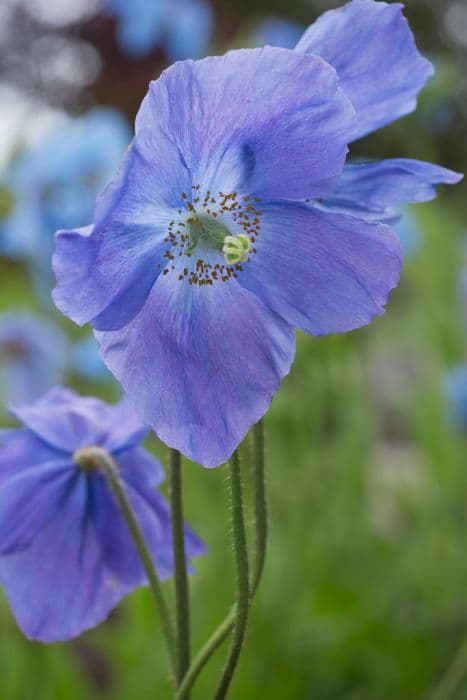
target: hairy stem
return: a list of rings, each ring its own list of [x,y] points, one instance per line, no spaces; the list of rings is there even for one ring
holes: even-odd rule
[[[249,606],[249,574],[246,536],[244,518],[240,464],[238,452],[236,450],[229,461],[229,490],[232,525],[232,537],[234,552],[236,579],[236,594],[235,613],[230,650],[216,691],[214,695],[214,700],[223,700],[226,696],[238,663],[245,636],[248,618]]]
[[[145,541],[144,537],[126,494],[124,485],[118,474],[118,468],[112,457],[104,450],[97,448],[92,448],[96,453],[95,461],[104,474],[111,489],[118,503],[121,512],[125,520],[137,551],[148,578],[151,589],[161,622],[163,632],[172,668],[174,671],[175,655],[175,644],[173,628],[168,608],[165,601],[161,585],[152,558]]]
[[[254,556],[250,586],[250,603],[258,588],[263,573],[266,553],[267,533],[267,511],[265,479],[264,438],[263,422],[261,420],[253,429],[253,456],[252,471],[254,522],[254,539],[255,545]],[[230,634],[234,626],[236,610],[234,606],[195,656],[176,694],[176,700],[187,700],[187,694],[195,682],[197,678],[209,660]]]
[[[179,686],[189,666],[190,660],[190,627],[188,579],[186,565],[182,492],[181,456],[177,450],[170,449],[170,486],[173,546],[175,570],[176,627],[176,663],[175,674],[177,687]],[[189,695],[184,696],[188,699]]]

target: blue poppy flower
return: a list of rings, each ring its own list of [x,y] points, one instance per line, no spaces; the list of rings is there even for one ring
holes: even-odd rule
[[[251,425],[265,413],[274,394],[294,359],[295,327],[316,335],[358,328],[383,312],[388,293],[398,282],[401,260],[400,240],[388,226],[325,211],[303,199],[326,199],[340,175],[355,126],[355,110],[339,85],[335,70],[318,57],[278,48],[232,51],[224,56],[177,63],[152,84],[136,120],[136,136],[117,177],[98,200],[92,227],[58,233],[54,265],[58,283],[53,296],[58,307],[78,323],[92,322],[105,360],[141,416],[165,442],[208,467],[226,460]]]
[[[366,135],[413,111],[416,106],[417,95],[433,72],[432,64],[419,54],[410,28],[402,13],[403,5],[396,3],[376,2],[372,0],[354,0],[345,6],[324,13],[304,34],[294,50],[319,55],[336,69],[342,87],[355,109],[357,118],[351,142]],[[329,210],[346,212],[363,219],[390,223],[400,218],[400,206],[406,203],[428,201],[436,196],[435,186],[441,184],[456,184],[463,176],[432,164],[409,159],[389,159],[377,162],[349,164],[345,167],[334,191],[324,204]]]
[[[125,522],[104,477],[99,471],[78,466],[77,451],[90,446],[101,446],[113,456],[128,497],[144,535],[160,578],[167,578],[173,571],[170,516],[167,503],[154,488],[163,480],[163,471],[159,462],[139,445],[147,432],[124,402],[112,407],[94,398],[83,398],[65,389],[55,388],[39,400],[13,411],[25,427],[1,433],[0,464],[0,579],[19,625],[29,638],[49,642],[69,639],[102,622],[123,596],[146,583],[146,577]],[[204,552],[203,544],[192,531],[186,528],[187,558]]]
[[[96,196],[115,173],[123,153],[131,138],[130,130],[124,118],[115,109],[97,108],[80,117],[70,120],[44,139],[37,147],[21,153],[12,165],[7,177],[7,185],[12,192],[15,203],[9,216],[2,224],[0,231],[0,252],[6,256],[26,260],[32,267],[37,279],[45,278],[44,284],[50,294],[50,271],[54,232],[59,228],[84,225],[92,219]]]
[[[303,33],[304,27],[296,22],[278,17],[271,17],[260,22],[255,31],[254,37],[257,45],[268,45],[291,49],[296,45]]]
[[[205,0],[130,0],[107,0],[107,12],[118,19],[117,36],[118,44],[124,53],[133,58],[147,57],[158,45],[163,47],[170,61],[188,58],[199,58],[204,54],[211,37],[213,25],[213,13],[210,3]]]
[[[56,325],[48,320],[21,309],[0,313],[0,383],[2,402],[11,405],[17,405],[37,398],[53,386],[62,380],[65,370],[68,343],[66,338]]]

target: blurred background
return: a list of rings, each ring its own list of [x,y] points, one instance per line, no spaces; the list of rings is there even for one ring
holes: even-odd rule
[[[405,700],[431,697],[457,653],[453,699],[467,698],[467,509],[467,184],[442,191],[436,201],[409,209],[398,228],[407,254],[400,286],[391,296],[387,314],[362,331],[317,340],[299,336],[297,360],[266,418],[271,534],[265,577],[252,612],[247,644],[232,692],[232,700]],[[50,259],[54,230],[90,223],[95,197],[112,175],[132,136],[133,119],[149,82],[174,60],[224,52],[227,48],[273,44],[293,47],[302,30],[321,12],[342,3],[323,0],[0,0],[0,415],[7,426],[6,405],[33,398],[55,383],[66,382],[81,391],[115,401],[120,391],[100,361],[91,335],[62,318],[50,302]],[[166,659],[149,592],[141,589],[123,602],[106,624],[71,643],[43,646],[23,639],[4,599],[0,597],[0,695],[3,700],[120,700],[170,697]],[[418,111],[353,146],[354,156],[419,158],[467,172],[467,2],[463,0],[409,0],[406,11],[421,50],[434,62],[437,72],[422,96]],[[232,599],[232,571],[224,490],[225,469],[210,471],[186,462],[186,517],[207,542],[210,554],[199,560],[192,580],[194,641],[198,646],[222,618]],[[199,681],[193,700],[207,698],[224,659],[221,651]],[[167,450],[153,438],[151,446],[164,461]],[[248,441],[242,449],[248,462]]]

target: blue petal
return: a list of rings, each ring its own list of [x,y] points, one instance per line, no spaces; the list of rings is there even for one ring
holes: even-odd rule
[[[399,215],[398,209],[404,204],[428,201],[436,197],[436,186],[443,184],[455,184],[462,180],[463,175],[433,164],[409,159],[390,159],[371,163],[350,164],[345,167],[334,191],[324,203],[328,208],[341,210],[355,215],[380,221],[397,219]]]
[[[157,168],[152,168],[134,145],[126,154],[117,177],[107,188],[97,202],[94,226],[74,231],[62,231],[57,234],[53,265],[58,284],[53,293],[53,299],[58,308],[80,325],[90,321],[98,329],[117,328],[128,322],[140,309],[166,260],[164,256],[168,246],[165,240],[170,222],[176,216],[181,192],[190,188],[187,171],[181,162],[177,149],[161,134],[154,147],[154,155],[159,159]]]
[[[67,494],[72,480],[74,469],[70,460],[66,461],[62,459],[21,470],[14,476],[1,484],[0,493],[0,555],[22,551],[55,516]]]
[[[263,204],[261,231],[255,244],[257,251],[244,266],[239,276],[240,284],[254,293],[269,307],[293,325],[313,335],[343,332],[368,324],[375,315],[382,315],[389,292],[398,282],[401,264],[401,248],[399,239],[391,229],[384,225],[370,223],[345,215],[329,213],[308,205],[289,202]]]
[[[23,552],[0,557],[0,579],[16,619],[27,637],[45,642],[59,641],[71,638],[102,621],[122,597],[134,587],[120,581],[106,567],[102,559],[101,544],[88,516],[88,485],[86,477],[82,475],[68,494],[55,518],[36,537],[29,548]]]
[[[123,331],[96,333],[106,363],[122,384],[135,409],[165,443],[180,450],[190,458],[206,466],[215,466],[226,460],[250,428],[266,411],[281,379],[289,370],[294,355],[294,335],[291,327],[263,305],[256,297],[240,287],[234,279],[224,283],[220,281],[212,286],[189,285],[187,280],[178,281],[178,269],[171,274],[159,278],[140,314]]]
[[[419,54],[410,28],[402,13],[403,5],[397,3],[375,2],[371,0],[354,0],[341,8],[324,13],[316,22],[309,27],[296,47],[296,51],[313,53],[322,57],[337,70],[343,88],[357,112],[357,126],[352,139],[361,137],[415,110],[417,96],[433,72],[431,64]]]
[[[158,145],[161,134],[176,144],[182,159],[189,169],[193,185],[201,184],[205,190],[231,192],[238,189],[263,195],[290,197],[325,196],[332,187],[344,164],[348,140],[353,132],[355,116],[351,105],[340,89],[335,71],[321,59],[278,48],[266,48],[232,51],[221,57],[210,57],[197,62],[187,61],[177,63],[163,73],[159,80],[152,83],[137,117],[137,132],[135,143],[142,154],[156,169],[161,167]]]
[[[45,463],[52,463],[63,460],[64,454],[39,438],[26,428],[2,431],[0,437],[0,487],[7,481],[20,473]]]

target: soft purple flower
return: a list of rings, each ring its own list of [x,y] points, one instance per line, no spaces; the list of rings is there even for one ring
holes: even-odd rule
[[[357,118],[352,141],[368,134],[413,111],[416,106],[417,96],[433,72],[432,64],[419,54],[410,28],[402,13],[403,5],[398,3],[376,2],[372,0],[354,0],[341,8],[328,11],[309,27],[295,48],[296,51],[319,55],[336,69],[341,85],[356,111]],[[409,159],[389,159],[381,161],[346,165],[335,189],[324,204],[330,210],[344,212],[369,221],[392,222],[400,218],[400,206],[406,203],[428,201],[436,196],[435,185],[459,183],[461,175],[432,164]]]
[[[213,26],[213,13],[210,3],[206,0],[106,0],[107,12],[118,19],[117,36],[118,44],[124,53],[133,58],[147,57],[158,45],[163,47],[170,61],[188,58],[199,58],[204,54],[211,37]]]
[[[56,387],[38,401],[15,410],[14,415],[24,424],[23,428],[1,432],[0,465],[0,579],[19,625],[29,638],[49,642],[69,639],[102,622],[123,596],[146,583],[146,577],[125,522],[104,477],[99,471],[78,466],[75,451],[91,446],[100,446],[113,456],[128,497],[144,535],[160,578],[170,576],[173,570],[170,517],[167,503],[155,488],[163,479],[163,471],[159,462],[139,445],[147,432],[125,403],[110,406],[94,398],[83,398],[68,390]],[[187,557],[192,557],[205,551],[201,542],[188,527],[186,533]]]
[[[22,309],[16,309],[0,314],[0,393],[4,404],[17,405],[37,398],[63,379],[67,357],[67,339],[55,324],[48,320]]]
[[[401,258],[400,241],[389,227],[330,212],[303,199],[324,200],[334,188],[347,156],[347,144],[355,132],[355,113],[338,82],[335,70],[320,58],[283,49],[270,48],[234,51],[224,56],[174,64],[152,85],[137,117],[135,139],[116,178],[98,200],[92,227],[59,233],[54,263],[58,284],[53,296],[58,307],[78,323],[92,323],[105,360],[121,383],[142,419],[152,426],[161,439],[207,467],[224,462],[254,422],[262,417],[294,357],[294,327],[316,335],[346,331],[369,323],[373,316],[382,314],[389,292],[398,282]]]

